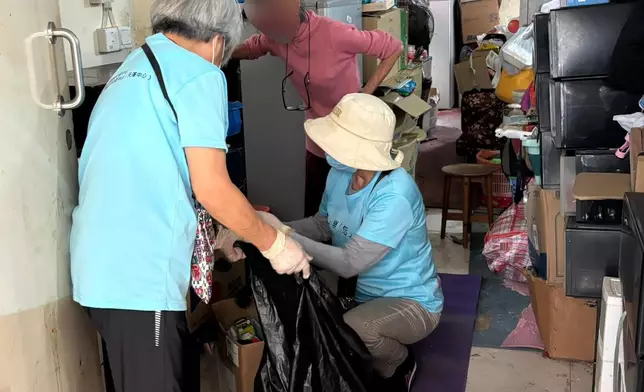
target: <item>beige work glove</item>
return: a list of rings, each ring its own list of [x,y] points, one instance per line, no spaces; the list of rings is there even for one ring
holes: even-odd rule
[[[239,240],[238,236],[230,230],[220,225],[215,242],[215,249],[221,250],[224,255],[229,262],[235,262],[240,260],[245,259],[245,255],[241,249],[234,246],[235,242]]]
[[[277,230],[287,235],[292,231],[292,228],[282,223],[275,215],[265,212],[261,211],[257,211],[257,214],[263,222],[271,226]]]
[[[304,279],[308,279],[310,275],[310,265],[309,263],[312,259],[295,240],[278,230],[276,239],[271,247],[266,251],[262,252],[262,255],[269,260],[274,270],[279,274],[295,274],[301,272]]]

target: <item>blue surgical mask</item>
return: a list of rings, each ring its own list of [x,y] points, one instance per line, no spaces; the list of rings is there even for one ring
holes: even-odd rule
[[[348,172],[353,173],[357,170],[355,169],[343,164],[333,158],[329,155],[325,153],[325,156],[328,163],[331,167],[335,169],[344,172]]]

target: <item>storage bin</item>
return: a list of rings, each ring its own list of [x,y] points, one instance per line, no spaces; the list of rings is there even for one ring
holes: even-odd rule
[[[229,137],[238,134],[241,130],[242,121],[241,118],[241,111],[243,107],[242,103],[238,102],[228,102],[228,116],[229,124],[227,132],[227,137]]]
[[[550,73],[552,78],[575,78],[603,76],[608,75],[613,50],[623,27],[635,3],[610,3],[586,7],[563,8],[552,10],[550,14],[549,42],[550,56]]]
[[[528,158],[534,175],[534,179],[540,187],[542,183],[541,170],[541,156],[540,143],[539,139],[527,139],[522,141],[522,145],[528,155]]]
[[[614,115],[623,114],[628,114],[640,111],[638,101],[641,96],[612,88],[606,79],[579,79],[581,80],[550,81],[550,129],[554,136],[557,147],[567,149],[598,149],[617,148],[623,144],[626,133],[620,125],[612,119]]]
[[[628,159],[620,159],[615,155],[616,149],[609,149],[605,150],[579,150],[575,151],[576,163],[576,172],[579,173],[585,172],[602,173],[630,173],[630,163]]]
[[[550,131],[546,129],[547,130],[541,130],[540,135],[541,165],[541,178],[542,182],[541,187],[547,189],[555,189],[559,190],[561,173],[560,170],[561,151],[556,148],[553,136]]]
[[[536,108],[538,117],[539,129],[550,129],[550,90],[550,81],[549,74],[537,74],[535,77]]]
[[[565,233],[565,259],[566,265],[565,292],[567,296],[587,298],[601,298],[603,280],[605,276],[618,277],[619,250],[621,235],[621,225],[607,225],[585,224],[576,222],[575,217],[567,217]]]

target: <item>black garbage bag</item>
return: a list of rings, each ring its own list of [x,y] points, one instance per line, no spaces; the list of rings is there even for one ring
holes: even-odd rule
[[[362,340],[344,321],[342,316],[343,310],[340,302],[321,281],[313,270],[307,281],[297,276],[279,275],[272,268],[270,264],[254,246],[247,244],[241,244],[250,272],[250,283],[263,332],[265,337],[266,349],[255,382],[255,392],[362,392],[373,391],[372,384],[373,367],[372,358]]]

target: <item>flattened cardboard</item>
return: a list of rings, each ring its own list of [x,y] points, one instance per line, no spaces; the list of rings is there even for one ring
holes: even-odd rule
[[[560,211],[559,191],[555,190],[546,190],[536,187],[534,187],[532,194],[537,201],[539,206],[535,207],[537,216],[536,229],[537,233],[532,235],[537,238],[538,245],[533,243],[539,249],[540,253],[545,253],[547,262],[547,282],[550,284],[563,285],[565,274],[564,242],[565,226],[565,217]]]
[[[549,284],[543,280],[530,275],[527,277],[530,290],[530,298],[541,337],[550,358],[557,359],[566,359],[592,362],[594,359],[597,310],[597,302],[582,299],[567,297],[563,288]]]
[[[624,193],[629,192],[631,188],[630,179],[630,174],[620,173],[594,173],[584,172],[576,175],[572,191],[573,197],[577,200],[622,200],[624,197]]]
[[[238,392],[253,392],[254,388],[254,380],[258,370],[263,354],[265,343],[261,342],[242,345],[234,341],[227,336],[226,331],[233,325],[235,321],[243,317],[254,320],[258,320],[256,308],[252,305],[246,309],[238,307],[234,299],[227,299],[217,302],[212,306],[214,313],[219,325],[218,334],[218,342],[217,347],[219,356],[223,364],[234,376],[235,387],[229,385],[225,391]]]
[[[472,53],[472,57],[459,63],[454,66],[454,73],[456,80],[458,90],[460,94],[477,89],[493,89],[493,88],[486,61],[488,51],[476,51]]]
[[[499,24],[499,4],[498,0],[475,0],[477,1],[460,2],[462,34],[464,43],[470,43],[477,42],[477,36],[485,33],[489,31]]]

